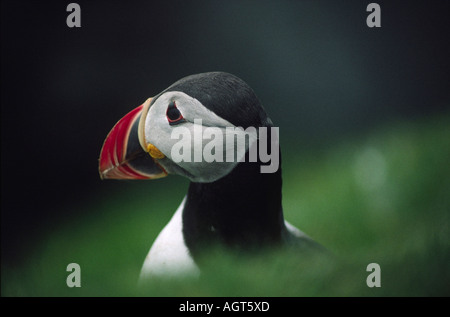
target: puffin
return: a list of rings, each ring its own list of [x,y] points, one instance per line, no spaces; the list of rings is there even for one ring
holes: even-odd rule
[[[186,195],[168,223],[157,236],[144,261],[139,280],[157,277],[199,276],[204,263],[199,259],[212,247],[221,247],[242,252],[252,252],[280,246],[293,246],[299,252],[324,249],[321,245],[283,218],[281,155],[278,139],[278,132],[255,93],[246,82],[234,75],[224,72],[208,72],[188,76],[179,80],[128,113],[114,125],[108,134],[102,146],[99,161],[99,173],[101,179],[141,180],[156,179],[172,174],[184,176],[190,180]],[[267,153],[276,154],[272,168],[268,168]],[[243,137],[245,141],[237,144],[238,137]]]

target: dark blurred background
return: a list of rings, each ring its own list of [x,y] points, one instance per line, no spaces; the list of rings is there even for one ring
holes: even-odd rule
[[[385,123],[448,112],[450,98],[449,1],[377,1],[381,7],[381,28],[368,28],[366,24],[366,7],[370,1],[76,1],[81,7],[81,28],[68,28],[66,6],[72,1],[7,1],[1,0],[1,209],[2,263],[14,264],[24,261],[26,253],[40,237],[66,219],[76,219],[84,214],[83,205],[117,187],[117,182],[104,182],[99,179],[97,168],[98,157],[103,141],[109,130],[122,115],[182,77],[196,73],[219,70],[232,73],[242,78],[254,89],[281,133],[281,143],[287,143],[300,153],[314,147],[326,146],[343,137],[357,134]]]

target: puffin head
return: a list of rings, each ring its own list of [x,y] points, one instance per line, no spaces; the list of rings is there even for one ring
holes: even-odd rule
[[[99,160],[99,170],[101,179],[153,179],[175,174],[186,177],[193,182],[204,183],[214,182],[231,172],[238,164],[244,160],[249,149],[255,145],[259,132],[258,127],[271,127],[272,124],[254,92],[244,81],[233,75],[221,72],[211,72],[188,76],[176,82],[156,96],[149,98],[138,107],[132,110],[116,123],[104,141]],[[238,139],[245,140],[243,148]],[[232,158],[228,156],[231,150]]]

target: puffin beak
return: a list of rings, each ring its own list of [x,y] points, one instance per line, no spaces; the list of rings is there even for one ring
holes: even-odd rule
[[[156,156],[150,154],[157,148],[152,149],[151,144],[146,144],[144,134],[145,119],[150,107],[151,97],[143,104],[131,111],[116,123],[107,136],[102,147],[99,160],[99,171],[101,179],[154,179],[167,176],[167,172],[160,166],[155,157],[163,159],[164,155]]]

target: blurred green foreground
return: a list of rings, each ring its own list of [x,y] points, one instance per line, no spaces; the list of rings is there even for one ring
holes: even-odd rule
[[[186,192],[188,182],[178,177],[172,177],[152,182],[116,182],[115,192],[101,194],[94,200],[73,208],[88,209],[85,217],[69,219],[63,225],[48,232],[29,255],[28,261],[21,267],[2,267],[2,296],[444,296],[450,296],[450,116],[442,116],[415,122],[406,122],[384,127],[365,135],[353,137],[321,150],[317,149],[306,153],[293,151],[295,147],[281,140],[283,152],[283,204],[286,219],[322,244],[335,255],[335,259],[315,257],[307,259],[293,252],[269,251],[262,255],[251,257],[232,255],[218,251],[211,252],[210,267],[198,280],[155,281],[146,287],[137,288],[137,280],[142,263],[154,239],[170,218]],[[69,288],[66,284],[66,266],[73,261],[81,266],[81,288]],[[381,268],[381,288],[369,288],[366,284],[368,263],[378,263]]]

